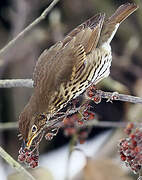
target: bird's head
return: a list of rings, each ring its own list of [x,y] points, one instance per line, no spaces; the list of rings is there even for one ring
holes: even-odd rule
[[[22,136],[23,142],[22,147],[23,151],[26,147],[26,149],[30,149],[31,145],[33,145],[33,141],[35,141],[34,144],[35,145],[38,141],[41,136],[44,124],[45,125],[47,121],[47,115],[43,113],[33,114],[35,115],[30,116],[30,114],[29,114],[24,111],[20,114],[19,121],[19,130]]]

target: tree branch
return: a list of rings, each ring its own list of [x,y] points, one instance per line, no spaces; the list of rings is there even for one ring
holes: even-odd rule
[[[109,99],[111,100],[109,101],[113,101],[114,100],[128,102],[137,104],[136,103],[142,104],[142,98],[140,97],[132,96],[130,95],[120,94],[117,92],[106,92],[99,90],[97,90],[98,95],[102,96],[100,97],[102,98],[110,100]]]
[[[24,173],[23,174],[23,176],[25,176],[29,179],[31,180],[35,180],[35,178],[22,166],[9,155],[1,146],[0,149],[0,155],[4,160],[5,158],[5,160],[10,166],[16,170],[16,171]]]
[[[5,80],[0,80],[0,88],[5,88],[20,87],[25,87],[32,88],[33,87],[33,83],[32,79],[9,79]]]
[[[85,124],[78,126],[82,128],[85,127],[95,126],[98,127],[108,127],[121,128],[125,128],[128,123],[131,123],[129,122],[119,122],[103,121],[99,121],[95,119],[94,120],[90,120],[83,123]],[[0,123],[0,131],[3,130],[10,130],[18,128],[18,123],[16,122],[10,122],[5,123]],[[46,127],[48,128],[49,127],[62,127],[60,128],[64,127],[64,124],[60,121],[62,120],[56,120],[58,121],[54,122],[47,123]],[[137,126],[139,126],[142,124],[140,123],[133,123]]]
[[[123,94],[118,94],[120,93],[113,94],[116,92],[105,92],[100,90],[96,90],[96,93],[102,98],[106,99],[110,99],[112,101],[114,100],[127,102],[134,103],[138,103],[142,104],[142,98],[134,96],[127,95]],[[33,86],[33,80],[31,79],[11,79],[7,80],[0,80],[0,88],[5,88],[20,87],[25,87],[32,88]]]
[[[18,128],[18,123],[16,122],[8,122],[4,123],[0,123],[0,130],[11,130],[17,128]]]
[[[12,40],[4,47],[0,50],[0,56],[4,55],[8,50],[10,48],[16,43],[24,37],[26,33],[27,33],[35,26],[43,20],[51,10],[57,3],[59,0],[54,0],[50,5],[50,6],[46,8],[40,16],[28,26],[20,33]]]
[[[82,128],[91,127],[95,127],[110,128],[124,128],[131,122],[119,122],[105,121],[101,121],[94,119],[92,120],[85,121],[82,125],[80,125],[76,124],[75,127],[80,129]],[[53,129],[58,127],[59,128],[64,128],[64,124],[61,120],[57,120],[56,122],[47,123],[45,127],[44,127],[45,129],[48,128],[50,129],[51,128]],[[133,123],[135,127],[139,127],[142,126],[142,123],[139,123],[135,122]]]

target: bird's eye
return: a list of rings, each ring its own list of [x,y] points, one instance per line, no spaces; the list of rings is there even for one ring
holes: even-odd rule
[[[32,127],[32,132],[36,132],[37,131],[37,127],[38,126],[34,125]]]
[[[46,118],[47,117],[43,114],[40,115],[42,119]]]

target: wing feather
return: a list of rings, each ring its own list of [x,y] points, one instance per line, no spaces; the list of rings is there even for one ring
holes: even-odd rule
[[[104,14],[100,14],[98,15],[93,17],[88,20],[84,23],[79,26],[66,36],[64,40],[60,42],[57,43],[48,50],[44,51],[39,58],[34,71],[33,76],[35,90],[36,94],[37,97],[38,95],[42,102],[46,100],[46,105],[47,107],[47,102],[52,95],[56,92],[57,92],[61,85],[73,79],[77,75],[80,68],[85,65],[86,55],[86,54],[90,53],[90,51],[95,49],[97,45],[105,15]],[[47,98],[41,96],[45,96],[46,93],[49,97]]]

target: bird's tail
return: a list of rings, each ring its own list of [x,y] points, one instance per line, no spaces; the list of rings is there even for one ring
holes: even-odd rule
[[[121,22],[122,22],[131,14],[139,7],[136,4],[132,3],[127,3],[122,5],[121,5],[110,18],[108,18],[104,24],[101,35],[100,44],[101,46],[104,43],[110,43],[114,36]]]

